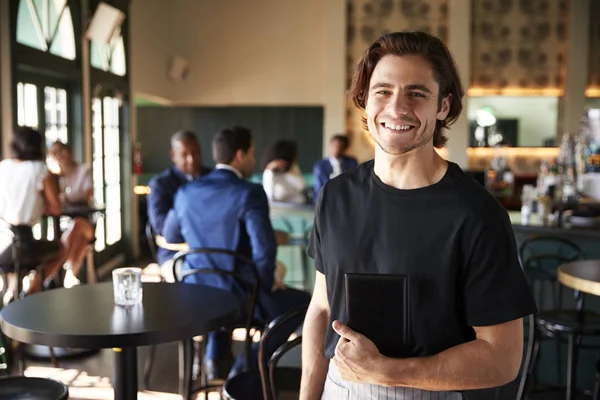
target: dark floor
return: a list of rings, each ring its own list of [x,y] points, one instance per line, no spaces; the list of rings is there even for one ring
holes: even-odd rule
[[[113,398],[111,382],[113,366],[113,351],[109,349],[104,349],[95,353],[82,356],[62,358],[59,361],[59,368],[53,368],[48,360],[28,359],[26,366],[26,375],[52,378],[66,383],[70,389],[70,400],[107,400]],[[154,399],[174,400],[181,398],[176,394],[178,379],[178,347],[176,342],[158,346],[156,353],[156,362],[152,373],[149,387],[144,386],[142,377],[144,365],[149,348],[145,347],[138,350],[139,400]],[[297,393],[287,391],[282,393],[281,400],[290,400],[299,398]],[[210,400],[220,398],[217,394],[208,395]],[[197,399],[203,399],[204,395],[199,395]],[[286,363],[290,364],[289,358]]]

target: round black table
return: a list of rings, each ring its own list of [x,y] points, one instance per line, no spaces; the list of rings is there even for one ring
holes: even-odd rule
[[[179,341],[210,332],[231,324],[237,319],[241,305],[239,299],[232,294],[220,289],[192,284],[172,283],[143,283],[143,304],[127,307],[114,305],[112,283],[101,284],[77,286],[69,289],[59,289],[39,293],[11,303],[0,312],[0,327],[6,335],[20,342],[50,346],[90,349],[105,348],[117,348],[114,375],[115,400],[133,399],[137,398],[137,347]]]

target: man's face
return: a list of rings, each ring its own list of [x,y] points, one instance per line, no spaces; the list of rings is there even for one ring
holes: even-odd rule
[[[178,140],[173,143],[171,151],[171,159],[178,169],[186,174],[196,176],[200,172],[201,164],[201,151],[198,142],[194,140]]]
[[[255,157],[255,151],[254,144],[252,144],[244,155],[240,171],[245,178],[250,178],[253,174],[256,162]]]
[[[335,158],[339,158],[343,156],[346,149],[345,150],[345,145],[343,141],[339,140],[334,140],[330,142],[330,146],[329,151],[331,156]]]
[[[448,113],[450,104],[450,96],[443,99],[441,107],[438,112],[439,84],[434,80],[433,72],[428,62],[420,56],[398,56],[388,55],[381,58],[374,69],[369,83],[367,100],[365,109],[368,128],[372,136],[380,148],[388,154],[399,155],[412,151],[431,142],[435,129],[437,120],[443,120]]]

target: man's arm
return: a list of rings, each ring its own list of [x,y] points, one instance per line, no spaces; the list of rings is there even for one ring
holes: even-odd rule
[[[163,229],[166,217],[173,204],[173,200],[163,187],[158,180],[154,179],[149,184],[151,190],[147,197],[147,204],[149,221],[156,234],[162,234]]]
[[[260,284],[265,290],[270,291],[273,286],[277,247],[274,231],[271,224],[269,212],[269,204],[264,190],[261,185],[254,184],[247,196],[243,218],[250,241],[252,252],[252,258],[258,269],[259,280]]]
[[[340,337],[333,360],[344,380],[354,381],[389,386],[405,386],[424,390],[445,391],[470,390],[497,387],[513,381],[517,376],[521,362],[523,345],[523,331],[522,319],[485,327],[475,327],[476,340],[453,347],[433,356],[416,358],[394,359],[381,355],[372,341],[337,321],[332,325]]]
[[[303,328],[302,361],[302,376],[300,394],[300,400],[320,400],[322,394],[329,364],[329,360],[324,353],[324,341],[330,315],[330,311],[326,289],[326,282],[324,274],[318,271],[316,273],[315,284],[313,294],[305,319]]]

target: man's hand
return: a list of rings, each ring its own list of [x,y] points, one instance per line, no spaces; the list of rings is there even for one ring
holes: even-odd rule
[[[276,263],[276,267],[274,273],[274,281],[273,286],[271,290],[272,292],[278,290],[285,290],[286,286],[283,281],[286,272],[286,268],[281,262],[277,261]]]
[[[363,335],[354,331],[337,320],[332,323],[333,329],[341,336],[337,344],[333,360],[343,380],[364,383],[377,384],[381,385],[385,380],[380,367],[384,357],[379,351],[373,342]]]

